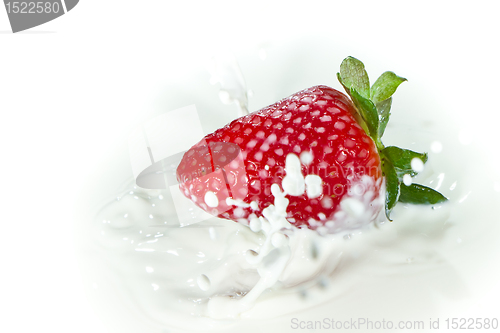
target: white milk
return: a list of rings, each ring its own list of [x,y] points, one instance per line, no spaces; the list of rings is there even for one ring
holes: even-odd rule
[[[387,145],[394,143],[406,148],[429,152],[429,161],[420,175],[414,181],[437,189],[450,198],[450,203],[433,206],[417,206],[398,204],[393,213],[394,222],[371,223],[354,230],[320,236],[317,232],[284,224],[268,212],[267,221],[251,221],[250,227],[216,218],[182,228],[178,225],[168,191],[146,190],[135,187],[129,172],[123,172],[124,154],[107,167],[107,177],[116,177],[106,188],[106,193],[114,193],[107,199],[97,200],[83,213],[79,239],[85,283],[97,310],[112,332],[155,332],[162,333],[199,331],[236,332],[294,332],[313,324],[327,325],[331,320],[348,321],[354,318],[365,318],[369,320],[422,320],[467,310],[467,300],[482,295],[497,281],[498,271],[488,276],[488,266],[499,250],[495,238],[498,218],[491,207],[499,203],[500,186],[495,187],[493,181],[469,172],[479,165],[484,176],[493,170],[481,150],[472,143],[463,144],[458,140],[459,126],[448,123],[446,112],[429,118],[425,114],[409,124],[397,119],[390,123],[384,141]],[[309,196],[317,196],[316,179],[303,180],[311,189]],[[449,127],[446,135],[438,134],[443,123]],[[273,192],[278,201],[285,196],[279,189]],[[215,205],[210,194],[205,200]],[[302,163],[307,162],[307,156],[301,156]]]

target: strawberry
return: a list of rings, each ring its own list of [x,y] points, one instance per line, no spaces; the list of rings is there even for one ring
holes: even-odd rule
[[[397,201],[432,204],[445,201],[445,197],[433,190],[418,184],[402,185],[402,179],[407,174],[413,177],[416,173],[411,167],[412,159],[417,158],[426,163],[427,155],[395,147],[385,147],[380,140],[388,121],[393,94],[398,86],[406,80],[386,71],[371,88],[364,66],[359,60],[348,56],[343,62],[337,77],[352,99],[332,88],[325,86],[316,86],[303,90],[260,110],[237,119],[208,135],[186,152],[177,169],[177,176],[181,191],[198,206],[213,215],[246,224],[265,215],[266,208],[280,211],[289,223],[298,227],[306,227],[332,233],[366,224],[374,219],[385,202],[385,213],[390,220],[390,213]],[[386,190],[384,198],[380,195],[384,177]]]

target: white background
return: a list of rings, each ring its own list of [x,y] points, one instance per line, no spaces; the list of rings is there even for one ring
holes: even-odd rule
[[[72,11],[60,18],[22,33],[12,34],[5,11],[0,8],[0,224],[0,301],[3,305],[0,326],[1,332],[104,332],[103,326],[94,314],[84,295],[75,255],[72,228],[74,207],[86,178],[99,170],[99,165],[113,147],[123,141],[134,126],[144,120],[144,112],[156,108],[167,84],[188,80],[186,73],[202,67],[206,56],[222,47],[240,51],[248,45],[321,34],[351,48],[361,59],[384,58],[395,72],[405,63],[405,73],[431,68],[428,86],[439,91],[443,102],[457,109],[457,114],[473,133],[481,133],[481,139],[488,140],[495,137],[490,132],[498,122],[498,82],[499,66],[497,1],[398,1],[216,2],[82,0]],[[492,306],[493,296],[471,310],[471,314],[481,316],[480,309]]]

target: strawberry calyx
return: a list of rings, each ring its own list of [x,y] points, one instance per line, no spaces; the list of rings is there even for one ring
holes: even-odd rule
[[[449,200],[436,190],[413,182],[409,185],[404,184],[403,179],[407,175],[413,177],[417,175],[418,171],[412,164],[421,165],[425,164],[428,158],[426,153],[420,153],[393,146],[385,147],[381,140],[389,120],[392,103],[392,97],[399,85],[408,80],[389,71],[384,72],[370,88],[369,78],[363,63],[354,57],[348,57],[340,64],[340,72],[336,74],[339,81],[350,97],[358,112],[356,119],[360,125],[375,143],[381,160],[382,170],[386,183],[385,214],[391,222],[390,213],[398,202],[417,204],[436,204]]]

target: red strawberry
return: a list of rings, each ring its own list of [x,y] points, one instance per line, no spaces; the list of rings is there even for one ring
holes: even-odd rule
[[[366,74],[364,67],[353,70],[352,64],[359,65],[359,61],[353,58],[347,58],[341,67],[340,81],[346,88],[354,102],[338,91],[325,86],[316,86],[299,92],[272,105],[237,119],[224,127],[208,135],[185,154],[177,170],[177,175],[181,191],[201,208],[213,215],[247,224],[251,218],[263,216],[263,209],[275,204],[277,197],[271,190],[272,184],[278,184],[289,201],[286,211],[286,220],[296,226],[306,226],[312,229],[322,227],[322,231],[334,232],[348,228],[353,228],[373,220],[383,204],[379,198],[383,172],[388,184],[386,211],[388,215],[401,193],[402,170],[408,161],[398,159],[402,153],[426,160],[426,155],[400,149],[403,153],[392,150],[394,156],[390,157],[389,150],[382,145],[380,138],[387,122],[391,96],[395,89],[404,79],[397,77],[388,83],[375,83],[372,88],[375,93],[373,99],[366,98],[365,82],[356,82]],[[376,125],[371,119],[366,103],[371,103],[376,111]]]

